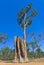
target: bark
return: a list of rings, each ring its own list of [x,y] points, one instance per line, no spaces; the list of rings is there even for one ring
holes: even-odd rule
[[[26,27],[27,23],[25,23],[26,18],[26,14],[25,13],[24,24],[24,40],[25,48],[25,52],[26,56],[25,54],[25,60],[27,58],[27,54],[26,43]]]
[[[26,59],[27,58],[27,54],[26,43],[26,27],[24,25],[24,38],[25,50],[25,55],[26,53],[25,58]]]

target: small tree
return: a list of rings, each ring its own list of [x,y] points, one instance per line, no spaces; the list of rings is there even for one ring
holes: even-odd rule
[[[4,43],[6,43],[6,39],[8,39],[8,36],[3,33],[0,33],[0,43],[4,41]]]
[[[8,47],[5,47],[1,48],[1,55],[3,60],[9,60],[14,59],[13,56],[14,55],[13,50]]]
[[[28,32],[27,35],[29,38],[30,39],[32,39],[28,42],[29,44],[28,43],[29,47],[34,54],[34,58],[42,56],[40,55],[41,53],[40,54],[41,51],[41,47],[40,49],[41,45],[41,44],[38,43],[43,39],[43,37],[41,33],[38,33],[38,35],[36,37],[34,33],[32,33]],[[30,46],[31,46],[31,47],[30,48]]]
[[[33,10],[31,14],[28,15],[28,13],[32,6],[32,3],[31,3],[29,4],[28,5],[26,8],[20,10],[20,12],[18,14],[18,23],[24,30],[24,43],[26,43],[26,31],[26,27],[31,25],[32,23],[31,19],[29,19],[37,14],[37,11],[35,10]],[[25,45],[25,50],[26,48],[26,44]],[[26,52],[25,53],[26,55]]]
[[[38,53],[36,55],[39,59],[41,56],[41,52],[42,52],[39,46],[36,51]]]

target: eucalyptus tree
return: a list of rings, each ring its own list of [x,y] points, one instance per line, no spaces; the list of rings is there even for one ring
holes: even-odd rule
[[[28,36],[30,40],[28,45],[32,52],[33,52],[34,56],[32,57],[36,58],[41,56],[41,45],[43,44],[40,44],[40,41],[43,40],[43,37],[41,33],[37,33],[39,34],[35,36],[35,34],[33,33],[28,32],[27,35]],[[30,47],[31,44],[31,49]]]
[[[22,28],[24,29],[24,43],[26,43],[26,32],[26,28],[32,24],[32,22],[31,18],[37,14],[37,11],[35,9],[30,12],[32,13],[31,14],[27,14],[29,13],[29,10],[31,10],[32,4],[33,3],[29,3],[26,7],[27,8],[23,8],[19,11],[17,16],[19,17],[17,17],[18,23],[21,27]],[[26,44],[25,45],[25,50],[26,48]]]
[[[17,21],[18,19],[18,23],[24,30],[24,39],[26,43],[26,27],[31,25],[32,23],[31,17],[35,16],[37,13],[37,11],[36,10],[32,10],[32,13],[28,15],[28,13],[32,6],[32,3],[28,4],[28,6],[24,9],[22,8],[18,13],[18,17]]]
[[[5,43],[6,43],[6,39],[8,39],[8,36],[6,34],[2,33],[0,33],[0,43],[2,43],[2,42]],[[5,42],[3,42],[3,41],[4,41]]]

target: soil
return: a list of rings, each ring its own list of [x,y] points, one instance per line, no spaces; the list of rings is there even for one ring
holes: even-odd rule
[[[0,61],[0,65],[44,65],[44,59],[34,59],[32,60],[31,60],[27,63],[17,63],[11,62],[13,63],[10,62],[6,63],[8,62]]]

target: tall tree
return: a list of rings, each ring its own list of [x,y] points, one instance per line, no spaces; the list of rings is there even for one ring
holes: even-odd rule
[[[37,13],[37,11],[36,10],[32,10],[32,13],[28,15],[28,13],[32,6],[32,3],[31,3],[27,5],[26,8],[23,9],[23,7],[18,13],[18,17],[17,21],[18,19],[18,23],[24,30],[24,43],[26,43],[26,31],[26,27],[31,25],[32,23],[31,17],[35,16]],[[26,44],[25,45],[25,50],[26,48]],[[26,55],[26,50],[25,53]]]

